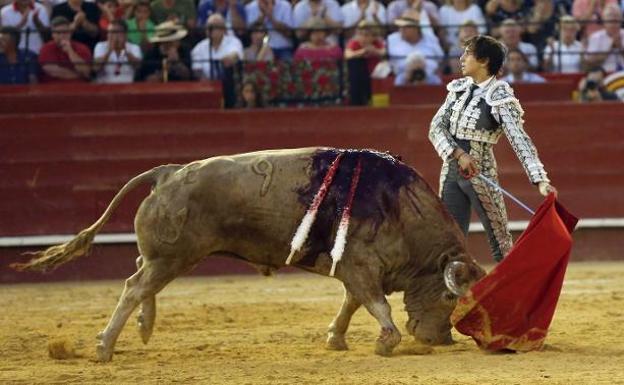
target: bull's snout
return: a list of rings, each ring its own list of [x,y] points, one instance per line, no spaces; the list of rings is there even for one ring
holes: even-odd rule
[[[421,337],[415,336],[416,339],[428,345],[449,345],[454,343],[453,339],[452,338],[451,332],[450,331],[442,335]]]

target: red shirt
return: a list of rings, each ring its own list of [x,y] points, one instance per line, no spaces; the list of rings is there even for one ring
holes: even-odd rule
[[[340,48],[336,45],[329,45],[323,48],[312,48],[302,45],[295,51],[294,59],[299,60],[319,61],[326,60],[332,60],[330,59],[338,60],[342,58],[342,52]]]
[[[364,56],[367,58],[369,73],[372,73],[377,64],[381,61],[381,57],[377,56]],[[362,44],[359,40],[355,39],[351,39],[347,44],[346,48],[347,48],[353,51],[356,51],[364,48]],[[382,49],[385,45],[383,41],[379,39],[373,40],[373,46],[377,49]]]
[[[41,67],[47,64],[56,64],[67,69],[75,70],[74,66],[69,57],[54,41],[50,41],[42,46],[39,56],[39,63]],[[85,62],[90,63],[92,62],[92,56],[88,47],[81,43],[75,41],[71,41],[71,45],[73,49]],[[42,82],[85,82],[89,80],[84,78],[67,80],[51,77],[43,70],[39,80]]]

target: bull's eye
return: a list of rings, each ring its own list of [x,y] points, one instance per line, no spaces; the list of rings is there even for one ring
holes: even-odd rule
[[[450,292],[446,292],[443,296],[444,300],[449,301],[447,302],[452,302],[456,300],[457,298],[454,294]]]

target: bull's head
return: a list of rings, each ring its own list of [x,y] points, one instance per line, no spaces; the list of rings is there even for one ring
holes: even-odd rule
[[[405,303],[409,318],[406,327],[407,331],[420,341],[431,345],[452,343],[450,317],[457,303],[457,299],[465,293],[471,285],[485,275],[485,271],[471,259],[467,259],[450,261],[445,258],[437,273],[416,278],[405,293]]]

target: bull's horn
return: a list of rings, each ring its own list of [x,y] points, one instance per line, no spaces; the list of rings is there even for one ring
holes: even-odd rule
[[[444,281],[447,288],[454,294],[460,297],[464,295],[465,290],[460,287],[457,283],[455,279],[457,272],[464,267],[465,263],[457,261],[453,261],[446,264],[444,271]]]

